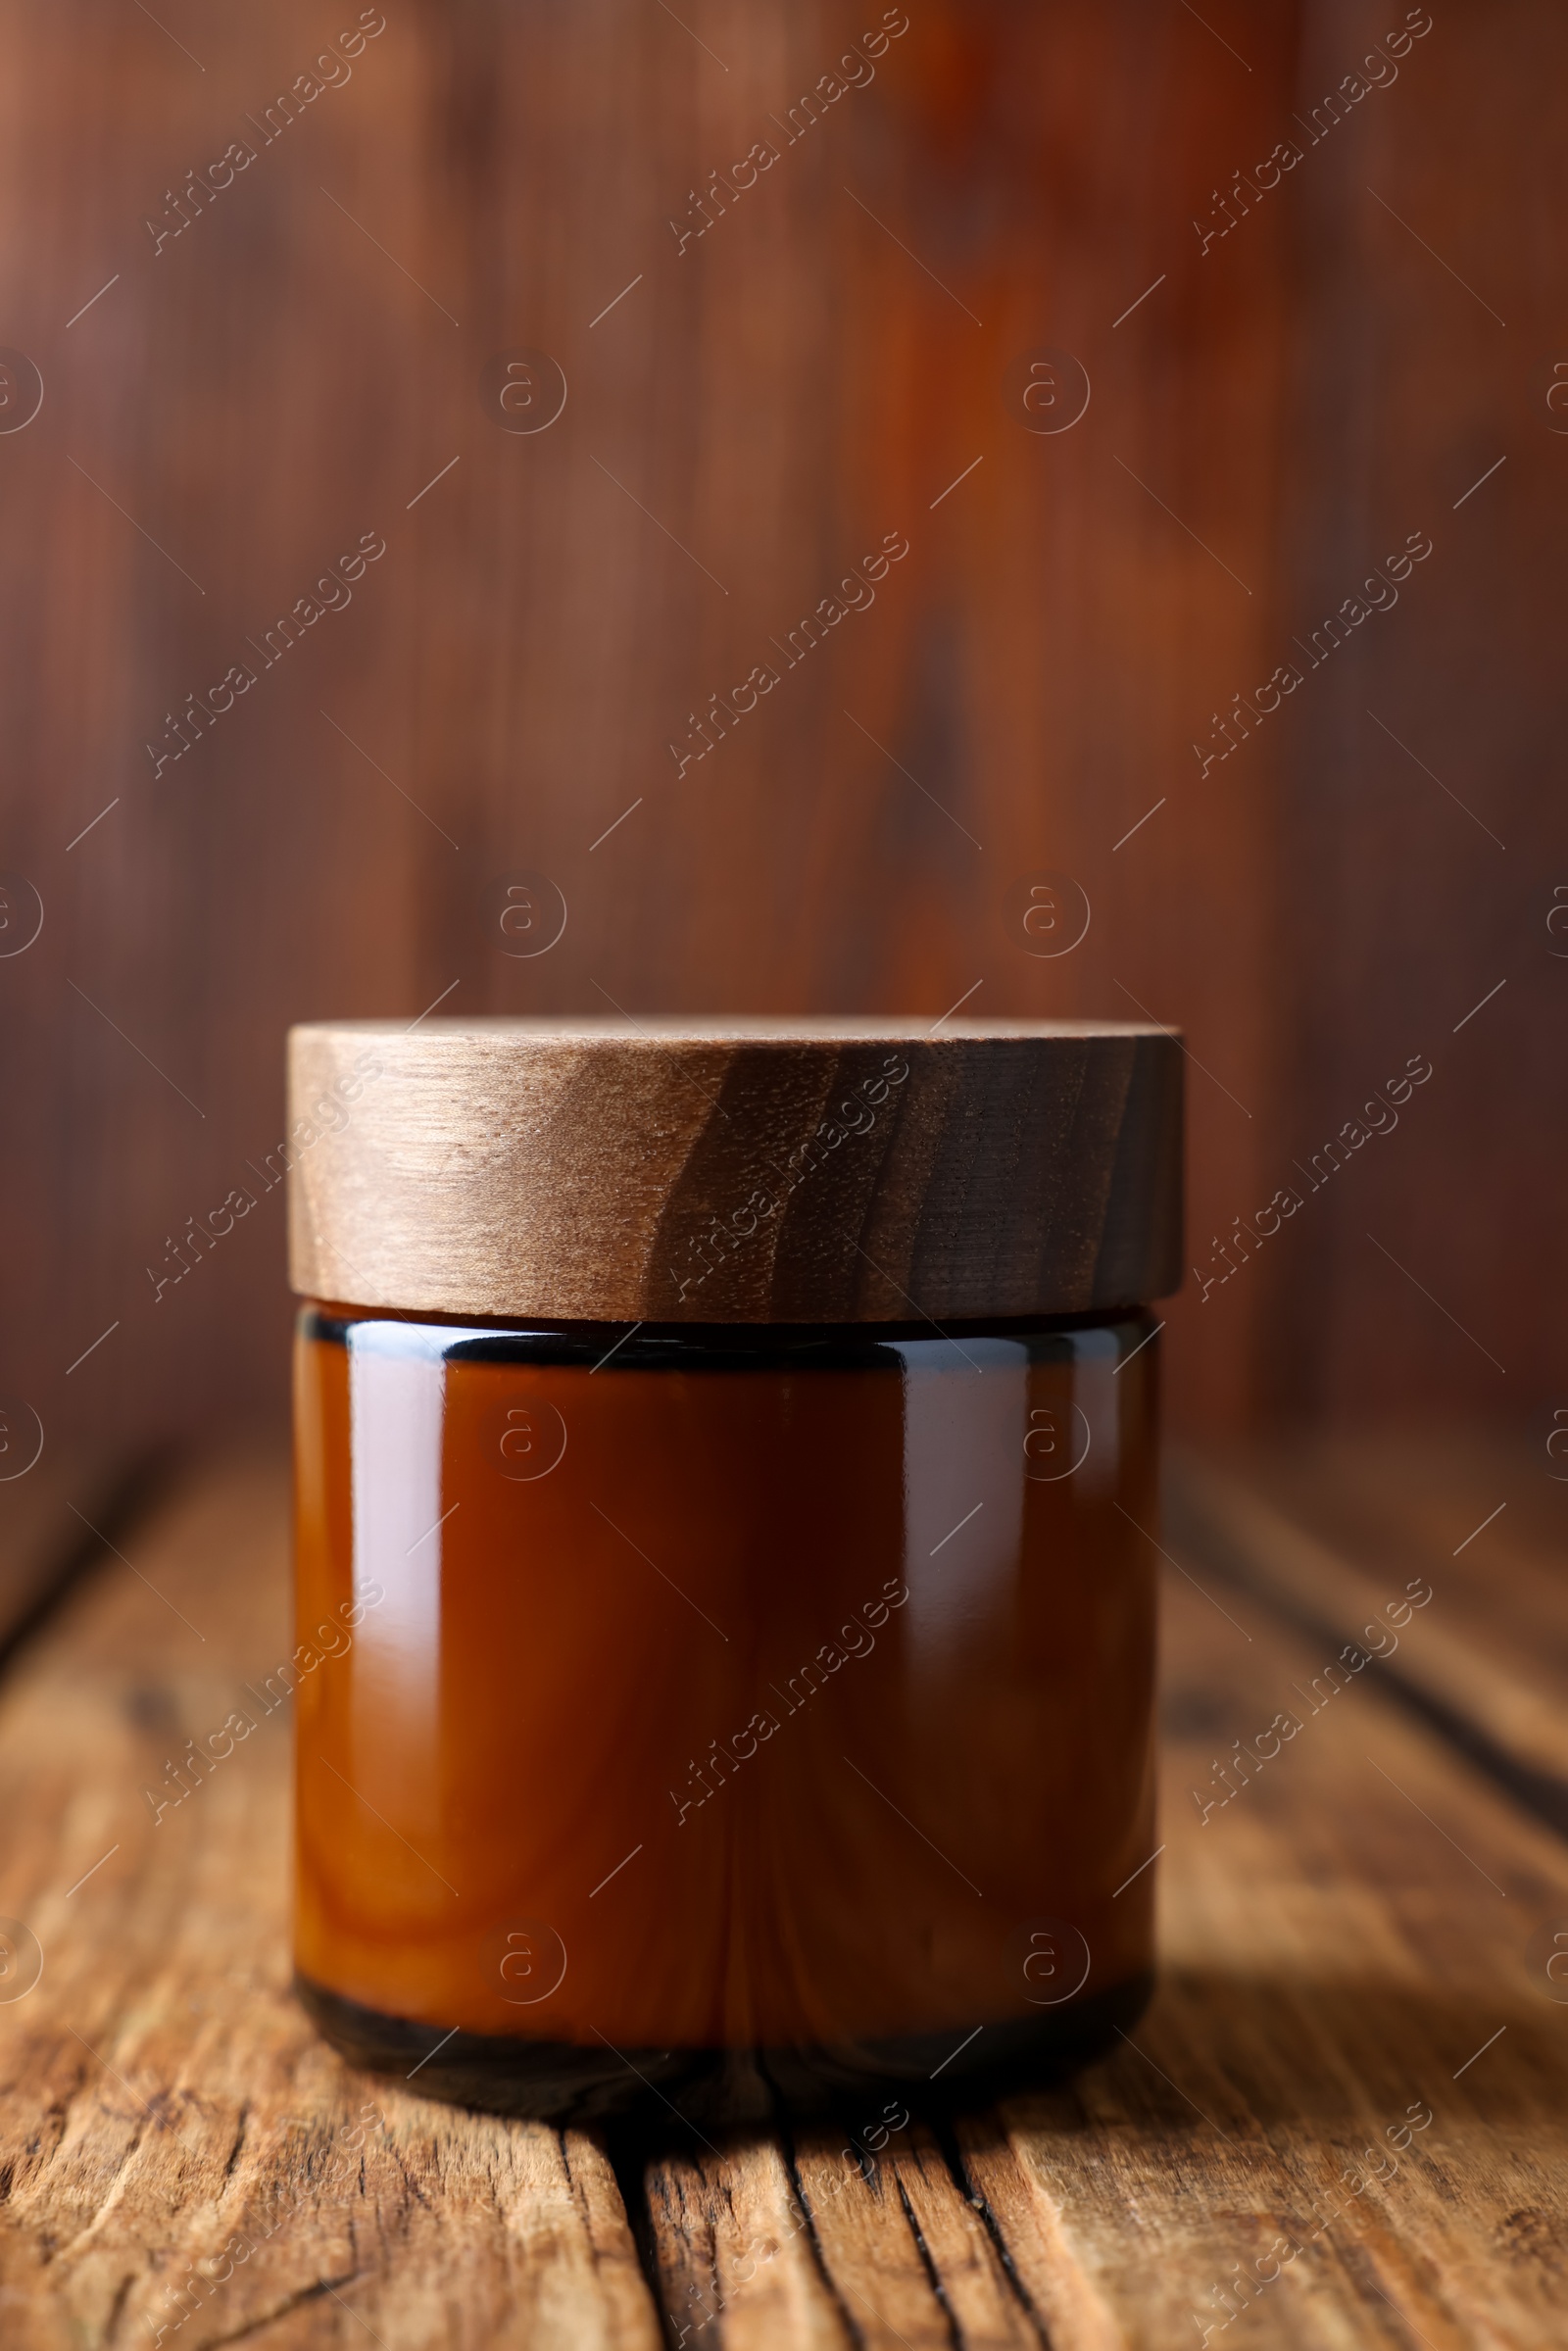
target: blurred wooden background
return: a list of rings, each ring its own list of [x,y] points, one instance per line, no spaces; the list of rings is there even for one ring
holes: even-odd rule
[[[1173,1419],[1208,1435],[1302,1414],[1550,1413],[1558,1396],[1564,1237],[1547,1186],[1568,1138],[1558,1037],[1568,946],[1547,924],[1567,873],[1556,641],[1568,440],[1547,397],[1568,337],[1554,307],[1565,25],[1544,0],[1440,0],[1432,14],[1323,0],[1254,12],[1232,0],[910,0],[905,12],[820,0],[388,0],[379,8],[6,0],[0,332],[11,423],[40,371],[43,407],[0,443],[6,757],[0,766],[1,946],[42,932],[0,963],[4,1230],[0,1386],[57,1432],[138,1437],[280,1409],[287,1317],[277,1191],[172,1282],[178,1244],[280,1139],[282,1028],[298,1016],[472,1010],[881,1009],[1163,1017],[1191,1049],[1191,1282],[1170,1311]],[[533,960],[504,953],[495,892],[520,870],[547,875],[569,908],[564,937]],[[1081,944],[1050,960],[1025,952],[1016,894],[1041,872],[1069,875],[1093,911]],[[520,348],[550,354],[569,394],[548,430],[504,429],[495,372]],[[909,550],[793,669],[779,644],[890,533]],[[1413,1057],[1433,1074],[1315,1193],[1301,1168]],[[1433,553],[1315,668],[1304,645],[1412,533]],[[270,666],[267,632],[368,534],[382,554]],[[1293,661],[1304,681],[1233,756],[1200,769],[1219,715]],[[699,762],[693,719],[768,662],[781,681]],[[1048,348],[1064,418],[1086,374],[1090,406],[1066,430],[1032,430],[1022,387]],[[241,662],[257,680],[174,760],[175,719]],[[1291,1184],[1304,1206],[1248,1261],[1217,1245]],[[1271,188],[1255,169],[1292,138],[1301,159]],[[736,192],[759,141],[777,158]]]

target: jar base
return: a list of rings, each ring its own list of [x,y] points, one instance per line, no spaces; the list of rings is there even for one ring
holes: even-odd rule
[[[401,2076],[422,2094],[484,2111],[562,2124],[676,2117],[690,2126],[758,2123],[780,2113],[815,2114],[890,2089],[926,2108],[977,2102],[1049,2085],[1094,2061],[1144,2012],[1154,1986],[1150,1971],[1036,2018],[1011,2018],[983,2026],[965,2043],[962,2029],[829,2045],[742,2048],[619,2049],[454,2032],[371,2010],[296,1973],[294,1990],[322,2036],[351,2064],[367,2072]]]

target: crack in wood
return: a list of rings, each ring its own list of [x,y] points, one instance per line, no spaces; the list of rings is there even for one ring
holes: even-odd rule
[[[251,2109],[249,2102],[244,2102],[239,2109],[235,2138],[223,2168],[224,2180],[231,2179],[242,2149]]]
[[[655,2157],[639,2133],[608,2132],[603,2147],[620,2198],[621,2206],[639,2271],[666,2344],[675,2342],[674,2315],[666,2297],[659,2237],[647,2182],[648,2170]]]
[[[801,2175],[793,2132],[781,2126],[778,2131],[778,2143],[792,2186],[803,2216],[804,2233],[818,2275],[837,2314],[848,2330],[852,2343],[858,2347],[865,2344],[864,2330],[853,2313],[830,2268],[817,2231],[808,2197]],[[873,2154],[868,2158],[872,2166],[876,2193],[881,2194],[880,2170]]]
[[[220,2351],[220,2347],[254,2335],[304,2305],[329,2294],[335,2295],[346,2285],[352,2284],[368,2273],[355,2269],[338,2278],[318,2280],[286,2297],[270,2310],[252,2318],[230,2331],[208,2338],[204,2351]]]
[[[966,2339],[919,2223],[902,2177],[895,2173],[895,2182],[901,2204],[932,2294],[944,2317],[954,2351],[967,2351]]]
[[[47,2260],[63,2260],[74,2254],[91,2238],[117,2204],[125,2187],[127,2169],[146,2138],[148,2126],[145,2120],[136,2124],[129,2141],[123,2146],[105,2185],[103,2197],[92,2217],[74,2236],[51,2247]]]
[[[129,2270],[121,2279],[105,2321],[103,2340],[106,2346],[112,2343],[117,2332],[130,2292],[135,2282],[137,2273]]]
[[[1016,2261],[993,2206],[970,2173],[948,2115],[929,2119],[932,2137],[958,2192],[979,2217],[987,2232],[1010,2291],[1045,2351],[1053,2351],[1051,2335],[1019,2273]],[[991,2118],[981,2115],[973,2119],[983,2123]]]

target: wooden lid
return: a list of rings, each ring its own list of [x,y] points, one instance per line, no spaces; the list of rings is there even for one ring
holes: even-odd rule
[[[682,1322],[888,1322],[1065,1314],[1128,1305],[1170,1293],[1180,1284],[1182,1047],[1153,1025],[1071,1022],[927,1023],[903,1020],[495,1020],[318,1022],[294,1028],[289,1041],[290,1278],[300,1294],[353,1304],[513,1319]]]

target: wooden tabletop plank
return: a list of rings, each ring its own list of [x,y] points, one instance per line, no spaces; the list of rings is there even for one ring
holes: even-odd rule
[[[674,2344],[725,2345],[725,2351],[765,2351],[769,2344],[784,2343],[799,2351],[847,2351],[858,2339],[822,2269],[812,2242],[810,2216],[799,2193],[789,2150],[773,2135],[731,2136],[724,2145],[657,2157],[646,2166],[646,2193],[662,2304]]]
[[[1230,1579],[1259,1593],[1298,1624],[1375,1651],[1378,1669],[1557,1827],[1568,1832],[1568,1483],[1554,1483],[1545,1451],[1474,1435],[1438,1444],[1430,1440],[1322,1440],[1250,1454],[1240,1470],[1181,1457],[1169,1480],[1167,1525],[1174,1549],[1191,1543]],[[1434,1600],[1396,1627],[1387,1622],[1386,1605],[1411,1583],[1429,1586]]]
[[[1233,1472],[1303,1528],[1350,1556],[1443,1569],[1445,1607],[1464,1636],[1516,1669],[1551,1676],[1554,1689],[1568,1701],[1568,1427],[1550,1423],[1524,1432],[1463,1428],[1437,1432],[1327,1433],[1248,1448],[1234,1457]]]
[[[980,2215],[969,2202],[930,2131],[911,2120],[863,2170],[842,2160],[843,2133],[802,2136],[798,2154],[799,2178],[825,2273],[842,2297],[861,2341],[882,2351],[906,2341],[916,2351],[948,2351],[955,2338],[977,2351],[1008,2351],[1043,2340],[1015,2291]]]
[[[28,1467],[11,1472],[9,1464],[29,1454],[33,1437],[23,1425],[17,1451],[16,1406],[0,1405],[0,1656],[93,1554],[102,1537],[113,1540],[121,1517],[145,1481],[134,1465],[121,1465],[105,1456],[44,1446]]]

